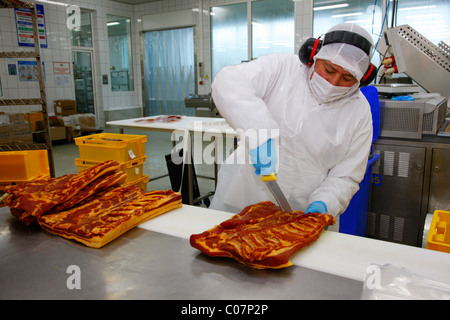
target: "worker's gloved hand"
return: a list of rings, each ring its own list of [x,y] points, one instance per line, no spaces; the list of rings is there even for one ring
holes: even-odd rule
[[[314,201],[316,202],[312,202],[308,207],[305,212],[305,214],[308,213],[326,213],[327,211],[327,207],[324,202],[320,201]]]
[[[267,142],[256,148],[249,151],[251,161],[255,169],[255,173],[258,175],[269,175],[276,172],[277,157],[274,140],[270,138]]]

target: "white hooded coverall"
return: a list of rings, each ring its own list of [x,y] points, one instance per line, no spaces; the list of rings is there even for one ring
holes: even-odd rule
[[[364,175],[372,141],[372,118],[369,104],[358,88],[343,98],[333,102],[320,104],[312,95],[308,84],[311,68],[302,64],[297,55],[291,54],[273,54],[261,57],[251,62],[223,68],[215,77],[212,87],[212,94],[215,104],[222,115],[234,129],[241,129],[245,131],[249,129],[279,129],[279,143],[277,181],[293,210],[305,211],[308,205],[315,201],[323,201],[326,205],[329,213],[337,218],[347,207]],[[210,208],[236,213],[240,212],[245,206],[268,200],[277,203],[249,161],[243,162],[238,160],[247,157],[248,151],[242,141],[232,155],[228,157],[220,169],[216,191]]]

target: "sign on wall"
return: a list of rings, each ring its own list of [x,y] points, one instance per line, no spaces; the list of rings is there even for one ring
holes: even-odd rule
[[[18,39],[18,45],[21,46],[34,47],[34,38],[32,22],[31,9],[15,8],[15,13],[16,27]],[[47,48],[47,42],[45,21],[44,8],[42,4],[36,4],[37,19],[39,39],[41,48]]]
[[[37,68],[37,61],[18,61],[19,79],[21,81],[38,81],[39,78]],[[42,62],[42,67],[44,78],[45,80],[45,71],[44,62]]]
[[[53,62],[53,67],[55,86],[69,86],[71,85],[70,66],[70,62]]]

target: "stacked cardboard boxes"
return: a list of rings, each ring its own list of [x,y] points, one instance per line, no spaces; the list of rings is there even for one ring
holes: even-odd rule
[[[60,119],[56,117],[49,117],[49,128],[51,140],[53,141],[66,139],[66,128],[63,121]],[[41,132],[44,128],[44,124],[42,120],[36,122],[36,131],[38,131],[34,133],[34,139],[38,142],[45,142],[45,140],[42,132]]]
[[[142,135],[115,134],[109,133],[101,133],[79,137],[74,139],[79,148],[80,157],[74,160],[79,172],[107,160],[116,160],[121,166],[121,170],[128,175],[123,185],[137,185],[146,191],[149,178],[147,175],[143,175],[143,165],[146,159],[145,152],[145,144],[148,136]]]
[[[49,116],[49,128],[50,136],[52,141],[59,140],[66,140],[70,142],[76,137],[86,134],[97,132],[99,131],[96,125],[95,114],[77,114],[75,100],[54,100],[54,106],[55,116]],[[44,116],[42,112],[19,113],[7,114],[0,112],[0,144],[33,144],[33,142],[41,143],[45,143],[44,132]]]
[[[24,113],[16,113],[14,114],[0,114],[0,144],[33,144],[33,138],[29,122],[26,119]]]

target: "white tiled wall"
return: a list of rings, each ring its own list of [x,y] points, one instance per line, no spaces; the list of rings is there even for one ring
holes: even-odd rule
[[[52,1],[78,6],[84,9],[92,10],[93,22],[95,89],[97,122],[100,126],[104,126],[105,122],[104,110],[116,109],[121,107],[142,106],[141,60],[140,37],[143,26],[142,20],[144,16],[188,10],[198,9],[198,15],[196,19],[196,53],[198,62],[203,62],[205,73],[210,75],[210,25],[208,13],[210,7],[247,1],[241,0],[164,0],[136,5],[129,5],[109,0],[54,0]],[[66,26],[67,15],[65,6],[42,2],[37,2],[44,5],[48,43],[48,47],[41,50],[45,67],[46,79],[45,83],[49,112],[53,113],[53,101],[59,99],[75,99],[73,77],[69,86],[59,87],[55,85],[53,70],[53,62],[72,62],[70,30]],[[106,14],[112,14],[129,17],[132,21],[132,36],[134,91],[126,92],[112,92],[109,85],[102,85],[102,75],[107,74],[109,79],[109,59],[106,20]],[[7,68],[8,62],[24,59],[0,59],[0,74],[3,92],[3,98],[32,98],[39,97],[38,82],[18,82],[18,76],[9,76]],[[33,49],[18,46],[14,14],[14,9],[0,9],[0,51],[28,51]],[[295,7],[295,42],[297,51],[301,42],[312,35],[312,6],[313,0],[296,0]],[[9,113],[39,110],[40,106],[0,107],[0,111]],[[203,85],[198,85],[198,94],[204,94],[210,93],[210,80],[204,79]]]

